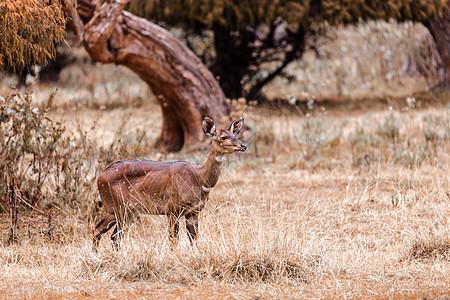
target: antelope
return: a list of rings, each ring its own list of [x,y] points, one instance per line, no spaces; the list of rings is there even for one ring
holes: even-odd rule
[[[246,144],[235,137],[242,129],[244,118],[239,118],[234,121],[224,130],[216,130],[214,121],[205,116],[202,121],[202,128],[204,132],[212,141],[210,152],[205,164],[201,166],[185,161],[162,162],[146,160],[124,161],[118,161],[107,167],[97,178],[98,198],[98,205],[104,209],[104,217],[99,221],[94,230],[93,246],[97,249],[101,236],[116,225],[111,236],[113,247],[117,250],[123,235],[124,215],[127,210],[157,215],[167,215],[169,224],[169,238],[173,245],[178,237],[180,218],[184,216],[186,220],[186,227],[191,245],[197,239],[198,229],[198,215],[205,205],[211,191],[218,181],[224,155],[236,152],[244,152],[247,148]]]

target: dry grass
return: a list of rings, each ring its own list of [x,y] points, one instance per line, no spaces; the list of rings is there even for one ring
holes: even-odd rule
[[[108,238],[103,239],[99,253],[91,252],[91,231],[93,223],[86,218],[86,212],[72,212],[61,217],[54,233],[55,241],[35,233],[28,236],[24,225],[20,244],[0,247],[0,291],[9,297],[131,297],[197,298],[202,297],[322,298],[341,297],[433,296],[449,294],[449,187],[449,108],[440,107],[423,110],[357,112],[346,116],[312,110],[309,119],[298,113],[286,113],[281,116],[277,112],[249,109],[245,114],[247,122],[255,131],[248,141],[251,146],[246,153],[229,157],[220,180],[200,218],[200,237],[196,247],[190,247],[184,228],[178,245],[172,251],[166,232],[166,218],[146,215],[128,226],[122,248],[118,253],[112,250]],[[67,113],[64,117],[74,123],[97,119],[98,126],[92,138],[114,137],[121,125],[116,120],[122,109],[95,113],[89,110]],[[145,109],[128,109],[134,119],[122,131],[125,136],[140,124],[150,129],[155,138],[160,128],[147,120],[159,119],[157,105]],[[353,163],[350,139],[359,127],[366,128],[366,136],[380,140],[363,148],[371,157],[357,164]],[[425,152],[427,141],[422,133],[428,130],[435,136],[424,159],[411,163],[400,156],[404,151]],[[206,159],[207,150],[171,154],[164,159],[186,159],[199,163]],[[398,129],[397,139],[393,145],[392,136],[381,130],[392,117]],[[93,193],[86,196],[86,201],[94,201]],[[305,130],[309,130],[309,145],[305,138]],[[154,158],[158,153],[150,153],[148,158]]]

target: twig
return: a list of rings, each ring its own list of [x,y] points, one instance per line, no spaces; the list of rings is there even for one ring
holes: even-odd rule
[[[32,205],[22,197],[19,195],[17,195],[17,197],[19,200],[20,201],[30,208],[37,211],[38,212],[45,215],[49,215],[50,214],[37,208]]]
[[[55,227],[56,226],[52,226],[50,227],[45,229],[41,229],[34,225],[33,223],[21,218],[19,218],[19,220],[32,227],[37,230],[38,230],[38,233],[44,234],[50,238],[52,240],[56,240],[54,241],[60,242],[60,240],[54,237],[51,233],[51,232]]]
[[[10,234],[8,242],[10,244],[16,242],[16,237],[17,217],[17,210],[15,192],[15,179],[13,175],[10,180],[9,191],[9,201],[10,209],[11,223]]]
[[[16,198],[21,202],[33,210],[37,211],[38,212],[51,218],[51,213],[46,212],[39,209],[32,205],[22,197],[20,195],[16,195]],[[58,219],[54,219],[54,221],[60,225],[62,225]]]

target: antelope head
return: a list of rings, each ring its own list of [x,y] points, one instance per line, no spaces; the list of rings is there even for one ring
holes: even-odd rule
[[[202,126],[204,133],[212,139],[212,150],[219,155],[230,154],[236,152],[244,152],[247,148],[246,144],[239,140],[236,136],[241,130],[243,126],[244,120],[242,117],[237,119],[230,124],[226,129],[220,130],[216,130],[215,124],[213,120],[207,117],[203,117]]]

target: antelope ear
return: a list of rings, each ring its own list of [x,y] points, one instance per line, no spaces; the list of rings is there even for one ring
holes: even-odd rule
[[[204,117],[202,121],[202,128],[205,134],[212,138],[214,134],[215,130],[215,124],[213,120],[207,117]]]
[[[244,122],[244,118],[242,117],[240,118],[239,118],[234,121],[228,126],[226,130],[233,134],[233,135],[237,135],[241,130],[243,126]]]

